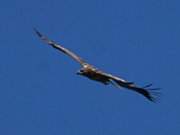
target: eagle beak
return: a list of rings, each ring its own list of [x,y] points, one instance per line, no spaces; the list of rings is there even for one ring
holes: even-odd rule
[[[79,70],[75,73],[78,75],[81,75],[82,74],[81,70]]]

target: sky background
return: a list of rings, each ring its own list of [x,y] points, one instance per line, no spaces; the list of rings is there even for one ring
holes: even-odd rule
[[[180,6],[180,0],[113,0],[22,0],[1,0],[0,5],[0,83],[0,134],[3,135],[121,135],[158,135],[176,135],[180,134],[180,92],[179,86],[180,80]],[[105,86],[101,84],[76,75],[75,72],[80,68],[78,64],[68,57],[41,42],[33,31],[33,26],[52,39],[70,49],[82,57],[91,64],[95,65],[102,70],[135,82],[142,87],[148,83],[153,83],[155,88],[160,86],[162,94],[158,103],[151,103],[142,96],[134,92],[123,89],[118,89],[112,86]]]

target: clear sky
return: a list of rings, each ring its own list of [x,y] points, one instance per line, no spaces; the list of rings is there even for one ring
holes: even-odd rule
[[[0,81],[0,134],[3,135],[133,135],[176,135],[180,134],[180,91],[179,85],[180,81],[180,5],[180,0],[71,0],[1,0],[0,5]],[[68,57],[63,54],[44,44],[39,40],[33,31],[33,27],[35,27],[47,36],[69,48],[92,64],[103,70],[137,83],[142,86],[148,83],[153,83],[155,87],[161,87],[161,96],[159,102],[155,104],[150,102],[140,95],[134,92],[123,89],[118,89],[112,86],[105,86],[101,84],[76,75],[75,72],[80,68],[78,64]]]

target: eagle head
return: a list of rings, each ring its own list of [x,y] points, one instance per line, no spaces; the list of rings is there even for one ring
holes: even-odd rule
[[[75,73],[78,75],[83,75],[84,74],[84,70],[82,69],[79,70]]]

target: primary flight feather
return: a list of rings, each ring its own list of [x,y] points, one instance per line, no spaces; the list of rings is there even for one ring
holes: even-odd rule
[[[77,73],[79,75],[81,75],[89,78],[89,79],[97,81],[102,83],[106,85],[110,84],[114,85],[118,87],[123,87],[130,90],[134,91],[142,95],[148,99],[149,100],[153,102],[155,102],[157,98],[159,88],[150,88],[152,84],[149,84],[143,87],[140,87],[136,85],[132,82],[127,81],[119,77],[115,76],[112,75],[104,72],[98,69],[86,62],[81,58],[71,51],[67,49],[53,41],[49,39],[45,36],[40,33],[37,29],[34,29],[36,33],[40,39],[49,45],[58,50],[69,56],[79,63],[82,67]]]

